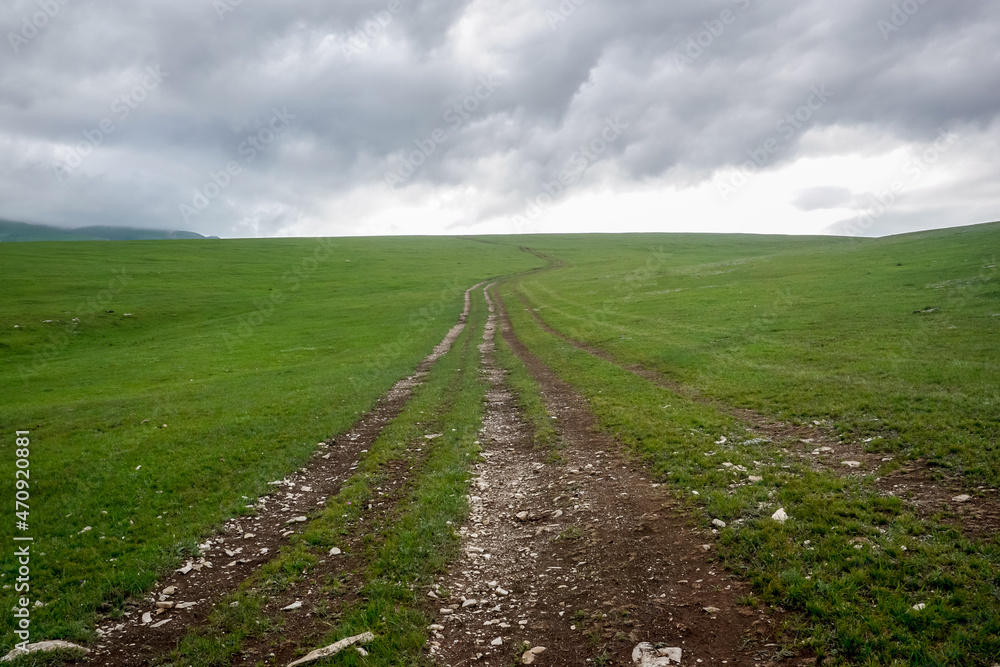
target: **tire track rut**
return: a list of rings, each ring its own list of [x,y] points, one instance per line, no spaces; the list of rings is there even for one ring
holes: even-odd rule
[[[247,509],[253,510],[252,515],[229,519],[217,533],[198,546],[201,554],[159,581],[148,597],[126,603],[123,618],[103,621],[96,626],[98,641],[91,648],[90,664],[115,667],[149,664],[155,657],[171,652],[191,627],[205,624],[213,607],[277,554],[290,536],[298,532],[308,523],[310,513],[324,506],[328,498],[336,493],[359,465],[359,461],[387,424],[400,414],[417,386],[423,383],[435,362],[447,353],[464,328],[471,308],[471,294],[481,283],[465,291],[463,311],[456,324],[411,375],[399,381],[377,401],[375,406],[342,435],[322,441],[306,465],[282,479],[269,483],[276,488]],[[405,484],[397,479],[397,490]]]
[[[738,602],[750,590],[715,561],[712,532],[694,528],[677,502],[649,478],[618,442],[598,431],[582,397],[560,380],[516,339],[500,300],[495,303],[487,292],[490,314],[482,346],[482,369],[489,386],[483,432],[484,461],[476,466],[469,521],[462,527],[463,555],[429,593],[438,610],[429,649],[439,664],[455,667],[468,664],[509,665],[513,660],[542,665],[581,665],[588,659],[606,664],[630,664],[633,647],[644,641],[683,648],[684,664],[753,665],[764,645],[752,656],[749,646],[765,643],[774,634],[775,620]],[[540,384],[545,405],[558,425],[564,445],[557,455],[533,445],[532,435],[494,357],[497,327]]]

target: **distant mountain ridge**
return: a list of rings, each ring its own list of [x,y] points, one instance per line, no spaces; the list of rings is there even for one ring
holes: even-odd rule
[[[46,225],[24,223],[0,220],[0,242],[66,241],[107,240],[156,240],[179,239],[214,239],[219,237],[207,237],[197,233],[188,231],[173,231],[110,226],[90,226],[71,229],[67,229]]]

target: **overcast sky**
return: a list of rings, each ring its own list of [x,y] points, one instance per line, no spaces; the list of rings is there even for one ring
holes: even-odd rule
[[[190,230],[222,237],[598,231],[721,231],[879,235],[1000,220],[1000,0],[862,0],[778,2],[774,0],[337,0],[144,0],[2,0],[0,12],[0,218],[65,226],[105,224]]]

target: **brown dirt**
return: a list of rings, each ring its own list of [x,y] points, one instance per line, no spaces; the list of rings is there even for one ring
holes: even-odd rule
[[[778,647],[773,639],[780,621],[738,602],[750,589],[718,564],[712,531],[697,529],[673,497],[650,480],[642,466],[628,457],[620,444],[597,430],[583,398],[558,378],[517,340],[503,311],[493,312],[493,305],[482,348],[483,370],[489,383],[483,438],[485,462],[476,467],[469,522],[462,527],[464,554],[428,595],[436,621],[429,650],[439,663],[455,667],[468,664],[507,665],[519,662],[524,643],[547,648],[534,661],[535,665],[632,664],[631,652],[643,640],[684,649],[683,664],[758,665],[774,660]],[[493,357],[494,333],[499,316],[504,337],[540,384],[545,404],[557,423],[564,446],[557,453],[534,446],[531,432]]]
[[[154,657],[170,653],[191,627],[204,624],[213,607],[263,565],[274,557],[292,534],[300,531],[305,524],[300,522],[287,523],[294,517],[308,516],[337,492],[386,425],[400,413],[416,387],[424,381],[432,365],[445,354],[465,326],[471,302],[470,294],[478,285],[466,291],[464,310],[458,322],[410,376],[398,382],[345,434],[322,442],[304,467],[273,484],[275,491],[258,499],[250,516],[229,519],[221,530],[201,545],[202,557],[191,560],[192,570],[185,574],[175,571],[157,582],[150,597],[128,603],[123,618],[100,622],[97,627],[98,642],[90,648],[89,664],[118,667],[150,664]],[[303,634],[310,631],[296,618],[311,616],[315,610],[305,609],[302,614],[289,614],[285,637],[291,639],[294,633]],[[319,565],[320,569],[349,571],[358,565],[348,553]],[[156,610],[156,601],[195,604],[183,609]],[[177,589],[173,595],[164,596],[159,593],[172,585]],[[149,624],[141,623],[146,611],[153,617]],[[396,479],[393,488],[397,491],[404,483]],[[284,598],[278,595],[269,608]],[[299,593],[298,589],[290,589],[288,595]],[[250,646],[252,652],[263,646]],[[387,511],[391,504],[383,503]]]
[[[945,477],[922,460],[907,461],[899,470],[892,462],[895,457],[872,450],[868,443],[846,440],[840,437],[828,422],[815,421],[810,424],[796,424],[780,420],[746,408],[735,408],[700,393],[696,388],[678,383],[642,366],[621,364],[615,357],[606,351],[573,339],[546,324],[521,293],[514,291],[517,297],[540,327],[576,348],[621,367],[659,386],[672,391],[690,400],[709,405],[736,418],[756,437],[764,437],[805,459],[809,459],[813,468],[846,476],[866,477],[872,480],[880,492],[901,498],[923,518],[933,517],[958,529],[971,538],[990,538],[1000,531],[1000,502],[994,489],[979,487],[970,490],[959,476]],[[956,502],[954,498],[965,495],[972,496],[968,501]],[[857,462],[858,466],[846,466],[845,461]]]

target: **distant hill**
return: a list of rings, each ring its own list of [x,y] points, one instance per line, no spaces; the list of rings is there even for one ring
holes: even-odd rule
[[[91,226],[72,229],[67,229],[44,225],[23,223],[0,220],[0,242],[62,241],[111,240],[153,240],[176,239],[206,239],[219,237],[208,237],[192,232],[143,229],[138,228],[107,226]]]

